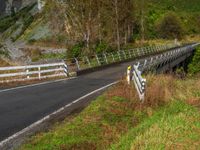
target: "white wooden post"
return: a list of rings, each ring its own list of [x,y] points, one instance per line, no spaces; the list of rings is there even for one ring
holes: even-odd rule
[[[30,78],[29,74],[29,70],[27,68],[26,72],[27,76],[27,80],[28,79]]]
[[[38,78],[41,79],[41,67],[38,67]]]

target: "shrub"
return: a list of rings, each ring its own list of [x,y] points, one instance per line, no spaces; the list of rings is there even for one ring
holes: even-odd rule
[[[69,51],[68,49],[67,56],[69,58],[71,58],[76,57],[76,58],[80,56],[83,48],[84,48],[84,42],[80,42],[78,43],[73,46],[72,47]]]
[[[96,46],[95,47],[95,52],[98,53],[108,52],[112,51],[112,49],[107,43],[103,42],[97,42]]]
[[[28,42],[30,44],[34,44],[36,41],[36,39],[29,39]]]
[[[159,34],[161,38],[170,39],[172,39],[176,38],[180,39],[182,38],[184,34],[183,35],[184,31],[183,26],[179,18],[173,13],[170,13],[165,16],[164,17],[158,24],[157,26],[158,34]]]
[[[200,72],[200,48],[199,46],[196,50],[196,51],[191,63],[189,64],[188,68],[188,72],[191,74],[195,74],[199,72]]]
[[[0,48],[0,56],[9,57],[10,56],[8,51],[2,50]]]
[[[42,53],[40,50],[36,49],[32,50],[31,51],[31,55],[32,61],[36,61],[41,57]]]
[[[5,31],[10,27],[15,24],[16,20],[16,18],[14,17],[8,16],[10,17],[6,17],[0,20],[0,32],[4,32]]]

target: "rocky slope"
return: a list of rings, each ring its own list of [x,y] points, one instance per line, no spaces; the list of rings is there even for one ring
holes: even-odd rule
[[[11,11],[15,11],[16,12],[25,7],[28,5],[30,5],[37,2],[37,0],[0,0],[0,16],[3,15],[9,15],[13,12]]]

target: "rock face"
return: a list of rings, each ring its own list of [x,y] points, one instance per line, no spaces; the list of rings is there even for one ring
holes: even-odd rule
[[[0,0],[0,16],[5,15],[10,15],[12,11],[18,12],[16,11],[18,11],[24,7],[27,7],[25,6],[30,5],[37,2],[39,0]]]

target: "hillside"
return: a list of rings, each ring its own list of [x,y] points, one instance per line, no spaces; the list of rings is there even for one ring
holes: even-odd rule
[[[199,16],[200,8],[200,0],[192,0],[194,1],[186,0],[147,0],[144,7],[145,9],[145,22],[146,33],[147,37],[151,38],[151,37],[155,38],[155,26],[157,22],[162,19],[163,16],[169,12],[175,12],[182,21],[182,24],[183,22],[185,28],[186,34],[191,34],[200,33],[200,14]],[[46,27],[39,27],[44,25],[42,24],[38,24],[38,20],[39,20],[44,17],[43,16],[43,15],[47,16],[50,15],[51,11],[48,12],[44,10],[42,14],[34,20],[33,24],[36,24],[29,28],[29,32],[26,32],[24,36],[24,40],[37,40],[48,37],[48,34],[44,34],[41,36],[37,37],[38,32],[42,31],[36,28],[40,28],[43,30],[47,30]],[[139,12],[141,8],[139,7],[140,3],[139,1],[133,4],[137,11],[133,12],[139,15]],[[49,3],[47,7],[51,7],[55,9],[56,2],[52,1],[48,1]],[[10,18],[11,22],[15,22],[20,19],[13,18]],[[1,27],[1,32],[5,31],[4,27]],[[136,24],[140,24],[139,23],[136,22],[140,20],[135,20]],[[138,33],[137,33],[135,30],[135,34],[140,34]],[[50,23],[53,20],[49,20]],[[1,20],[0,23],[3,21],[5,20]],[[55,14],[55,18],[56,20],[56,16]],[[59,10],[58,13],[60,13]],[[34,2],[29,2],[32,3]],[[50,8],[45,8],[48,9]],[[139,29],[134,29],[137,30]],[[29,35],[31,34],[32,36]]]
[[[147,23],[150,24],[146,26],[155,26],[156,23],[166,14],[170,12],[174,12],[181,20],[182,23],[184,27],[185,33],[186,35],[195,34],[199,34],[200,32],[200,4],[200,0],[191,0],[193,1],[187,0],[148,0],[148,4],[147,5],[148,9],[147,16]],[[156,31],[154,30],[150,27],[149,30],[151,35],[151,31],[154,32]]]
[[[62,48],[69,49],[70,54],[68,56],[73,57],[82,55],[82,53],[90,53],[106,51],[110,51],[123,48],[132,47],[141,44],[140,41],[146,40],[148,45],[148,40],[156,39],[173,40],[177,38],[187,43],[187,36],[194,37],[200,34],[200,0],[146,0],[143,6],[139,0],[133,1],[117,1],[118,3],[115,7],[111,1],[99,1],[95,0],[90,2],[90,0],[84,1],[86,2],[76,0],[71,2],[65,2],[49,0],[46,0],[46,4],[42,12],[38,13],[36,4],[27,6],[22,9],[11,16],[3,17],[0,21],[0,41],[5,42],[11,50],[11,54],[16,55],[11,57],[18,60],[22,57],[27,57],[20,49],[25,49],[26,45],[33,46],[33,50],[35,49],[35,45],[43,47],[47,47]],[[121,15],[115,13],[113,8],[117,8]],[[174,25],[179,33],[174,33]],[[167,26],[161,27],[162,23]],[[163,23],[164,21],[168,21],[170,23]],[[165,36],[168,32],[170,36]],[[175,23],[170,26],[171,22]],[[172,20],[168,20],[170,16]],[[142,18],[144,19],[142,24]]]
[[[162,20],[164,16],[170,12],[174,12],[180,19],[183,26],[185,35],[192,35],[200,33],[200,0],[188,1],[190,0],[166,0],[168,1],[162,0],[147,0],[144,7],[145,11],[145,37],[148,39],[152,39],[158,38],[157,24]],[[22,39],[29,41],[33,41],[38,40],[46,42],[50,41],[56,44],[55,40],[60,41],[60,45],[64,43],[62,42],[73,41],[74,33],[68,36],[69,33],[64,31],[60,31],[64,22],[62,18],[63,14],[63,11],[57,11],[59,4],[53,4],[56,2],[50,1],[47,7],[51,7],[54,12],[56,11],[58,14],[54,16],[51,16],[51,10],[47,12],[44,9],[44,14],[41,16],[38,19],[28,30],[24,35]],[[131,36],[136,39],[140,39],[141,34],[140,29],[140,2],[135,1],[137,2],[133,4],[135,9],[133,12],[135,17],[132,18],[133,22],[134,22],[133,27],[133,32]],[[52,21],[52,20],[48,20],[50,18],[46,18],[48,21],[49,23],[41,22],[41,18],[44,19],[43,15],[48,16],[58,21],[56,27]],[[54,41],[49,37],[54,33]],[[61,38],[67,38],[67,41],[66,41]],[[95,26],[91,27],[95,29]],[[57,16],[59,13],[60,17]],[[47,34],[52,32],[52,34]],[[109,25],[106,27],[109,28]],[[45,8],[48,9],[50,8]],[[97,31],[92,31],[95,32]],[[109,31],[104,31],[107,32]]]

